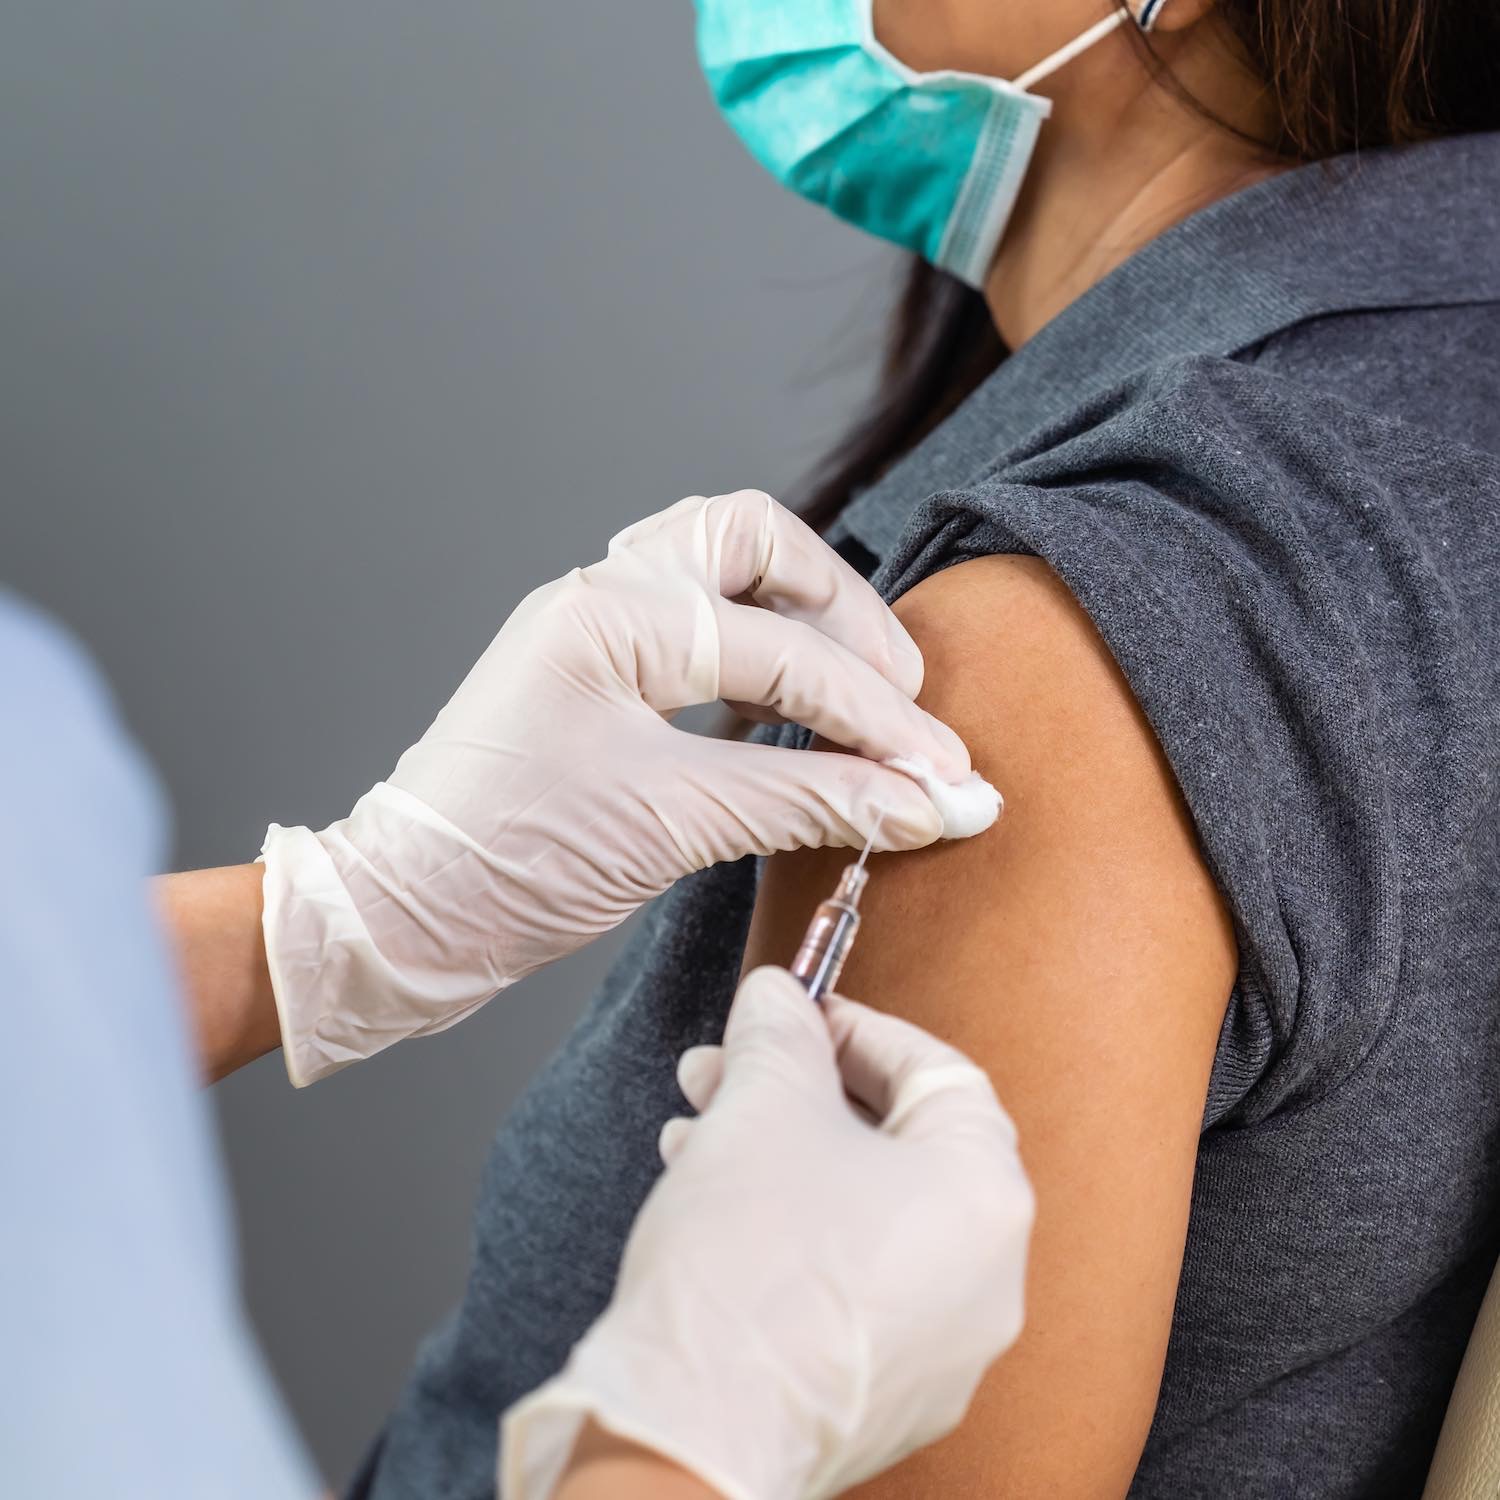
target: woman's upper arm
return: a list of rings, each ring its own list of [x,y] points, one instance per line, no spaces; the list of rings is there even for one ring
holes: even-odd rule
[[[1210,1069],[1237,962],[1232,926],[1199,854],[1191,822],[1153,734],[1094,628],[1055,575],[1035,558],[994,557],[961,564],[914,588],[896,607],[929,664],[922,703],[955,727],[1007,799],[1005,818],[979,839],[874,861],[862,933],[841,988],[852,996],[908,1017],[959,1046],[989,1070],[1016,1123],[1039,1202],[1023,1338],[991,1373],[960,1431],[857,1492],[866,1497],[1119,1497],[1128,1489],[1154,1410],[1180,1268],[1194,1164]],[[748,962],[785,962],[847,853],[820,850],[772,860],[754,917]]]

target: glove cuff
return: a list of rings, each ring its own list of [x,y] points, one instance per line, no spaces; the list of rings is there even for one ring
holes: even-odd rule
[[[560,1483],[583,1428],[590,1420],[613,1436],[665,1458],[698,1477],[725,1500],[767,1500],[719,1470],[709,1458],[680,1441],[680,1434],[615,1408],[598,1394],[561,1376],[530,1394],[504,1415],[502,1423],[500,1469],[497,1492],[511,1500],[549,1500]]]
[[[352,902],[318,836],[306,827],[285,827],[270,824],[259,857],[265,868],[262,926],[269,973],[280,1026],[284,1061],[290,1082],[299,1089],[356,1060],[356,1054],[341,1055],[324,1033],[340,1029],[329,1023],[341,996],[349,993],[353,976],[360,969],[366,937]]]
[[[359,802],[349,818],[318,834],[305,827],[269,826],[260,856],[266,867],[262,924],[269,972],[279,1019],[285,1065],[292,1085],[300,1088],[412,1036],[434,1034],[465,1019],[504,985],[487,973],[465,973],[457,963],[441,972],[392,961],[392,933],[372,933],[331,846],[346,860],[361,858],[354,837],[362,820],[377,816],[386,823],[380,843],[394,843],[388,827],[404,817],[413,798],[381,783]],[[388,898],[382,908],[390,920],[402,883],[387,879],[366,862],[372,884]],[[423,806],[420,821],[430,842],[438,816]]]
[[[615,1436],[659,1454],[696,1475],[727,1500],[803,1500],[821,1460],[819,1436],[791,1391],[784,1390],[775,1370],[756,1358],[756,1339],[746,1339],[734,1320],[715,1328],[711,1310],[699,1308],[689,1327],[662,1306],[660,1330],[644,1329],[612,1307],[575,1348],[563,1373],[514,1405],[503,1417],[499,1492],[511,1500],[547,1500],[563,1474],[580,1431],[589,1419]]]

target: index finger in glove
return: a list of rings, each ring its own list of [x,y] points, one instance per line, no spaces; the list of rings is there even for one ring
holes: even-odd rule
[[[833,1037],[845,1090],[872,1113],[885,1133],[906,1138],[928,1138],[949,1131],[971,1136],[976,1128],[1013,1150],[1017,1139],[1014,1125],[1001,1105],[986,1074],[967,1056],[915,1025],[836,995],[825,1001],[824,1014]]]
[[[858,655],[816,629],[763,610],[721,601],[716,607],[720,654],[718,687],[722,698],[771,707],[784,719],[802,725],[828,741],[880,761],[916,754],[930,760],[943,780],[957,783],[972,771],[967,746],[952,729],[922,709]]]
[[[694,496],[621,532],[610,544],[611,555],[627,550],[662,554],[664,562],[673,567],[691,566],[711,589],[730,599],[749,597],[766,609],[810,625],[864,659],[906,695],[915,698],[925,673],[920,649],[872,586],[801,520],[762,491],[748,490],[711,498]]]

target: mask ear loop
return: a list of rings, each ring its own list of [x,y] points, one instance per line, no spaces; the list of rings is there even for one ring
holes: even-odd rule
[[[1165,7],[1167,0],[1145,0],[1138,18],[1138,24],[1143,32],[1151,32],[1161,12]]]
[[[1150,32],[1168,0],[1145,0],[1137,16],[1128,10],[1119,10],[1097,23],[1071,42],[1014,80],[1012,85],[1017,89],[1026,92],[1092,47],[1128,20],[1133,19],[1143,32]]]

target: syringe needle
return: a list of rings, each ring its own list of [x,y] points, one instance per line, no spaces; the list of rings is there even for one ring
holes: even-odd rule
[[[856,868],[863,869],[873,848],[874,843],[879,833],[887,809],[882,807],[879,811],[864,848],[857,862]]]

